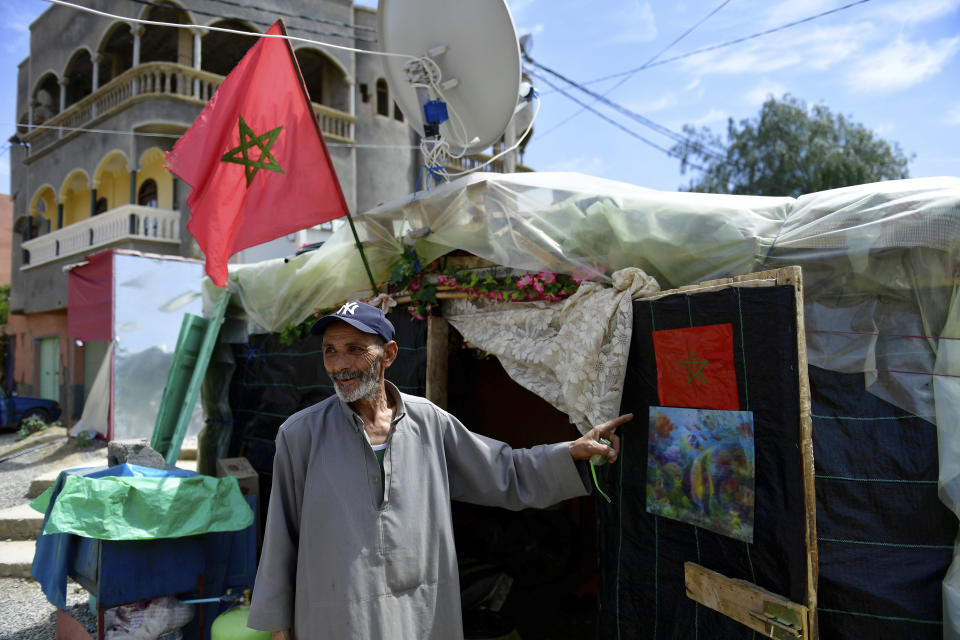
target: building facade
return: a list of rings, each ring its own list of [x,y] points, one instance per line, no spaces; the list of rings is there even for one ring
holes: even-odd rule
[[[291,36],[366,49],[376,49],[376,13],[346,0],[261,0],[244,8],[225,0],[78,0],[87,6],[124,17],[116,20],[53,5],[31,25],[30,56],[19,65],[16,118],[19,125],[11,149],[11,194],[13,202],[10,314],[7,327],[14,359],[12,386],[21,394],[45,396],[60,401],[69,420],[79,415],[88,381],[105,350],[102,345],[84,344],[67,337],[67,270],[92,253],[113,248],[202,259],[202,254],[186,228],[188,187],[164,168],[164,155],[194,120],[214,91],[257,38],[211,30],[214,26],[261,34],[281,15]],[[361,212],[412,190],[418,173],[417,139],[390,98],[379,57],[294,42],[294,50],[351,212]],[[249,262],[291,254],[302,244],[324,240],[330,226],[300,232],[242,252],[236,260]],[[188,25],[182,29],[129,22],[129,18]]]

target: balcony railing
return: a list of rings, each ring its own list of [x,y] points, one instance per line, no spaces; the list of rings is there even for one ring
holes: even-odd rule
[[[101,87],[95,92],[67,108],[62,112],[42,123],[45,128],[32,130],[21,137],[30,145],[32,156],[56,145],[60,140],[76,135],[75,129],[84,127],[129,106],[135,101],[158,96],[171,97],[198,105],[205,104],[223,81],[223,76],[172,63],[162,62],[149,62],[128,70]],[[356,118],[350,114],[313,102],[313,108],[325,136],[331,140],[349,143],[353,142],[353,124]]]
[[[125,205],[102,214],[78,222],[28,241],[24,241],[21,245],[25,252],[22,270],[33,268],[66,257],[90,253],[96,250],[121,241],[130,240],[150,241],[175,245],[180,244],[180,211],[166,210],[136,205]]]
[[[466,156],[459,158],[450,158],[445,162],[445,167],[448,171],[457,172],[471,170],[478,170],[486,172],[504,173],[505,169],[504,158],[499,158],[485,165],[490,159],[491,155],[479,153]],[[516,173],[533,172],[534,170],[517,162],[515,171]]]

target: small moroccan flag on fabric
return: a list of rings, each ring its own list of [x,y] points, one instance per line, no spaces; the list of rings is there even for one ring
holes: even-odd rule
[[[205,253],[207,273],[218,287],[227,284],[229,257],[241,250],[348,214],[348,209],[317,122],[289,41],[282,38],[260,38],[230,73],[192,125],[166,156],[169,169],[192,187],[187,201],[191,214],[187,227]],[[267,35],[286,35],[282,22],[278,21],[267,31]]]
[[[658,395],[662,406],[739,411],[739,399],[733,355],[733,329],[731,323],[688,328],[656,331],[652,333],[656,360]]]

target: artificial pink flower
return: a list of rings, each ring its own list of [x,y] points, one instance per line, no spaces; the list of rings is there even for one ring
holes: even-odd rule
[[[420,282],[418,281],[412,281],[409,286],[409,290],[412,291],[416,291],[420,289]]]
[[[541,295],[544,293],[545,289],[543,284],[539,279],[535,279],[532,284],[533,288]]]
[[[519,290],[526,286],[533,284],[534,280],[533,276],[530,274],[526,274],[521,278],[517,281],[516,285]]]
[[[542,271],[537,274],[544,284],[552,284],[556,282],[556,273],[546,271]]]

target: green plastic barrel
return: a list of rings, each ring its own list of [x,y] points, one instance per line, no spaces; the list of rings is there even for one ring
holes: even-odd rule
[[[230,609],[220,615],[215,619],[211,628],[211,640],[270,640],[271,633],[254,630],[247,627],[247,620],[249,615],[250,607],[241,605]]]

